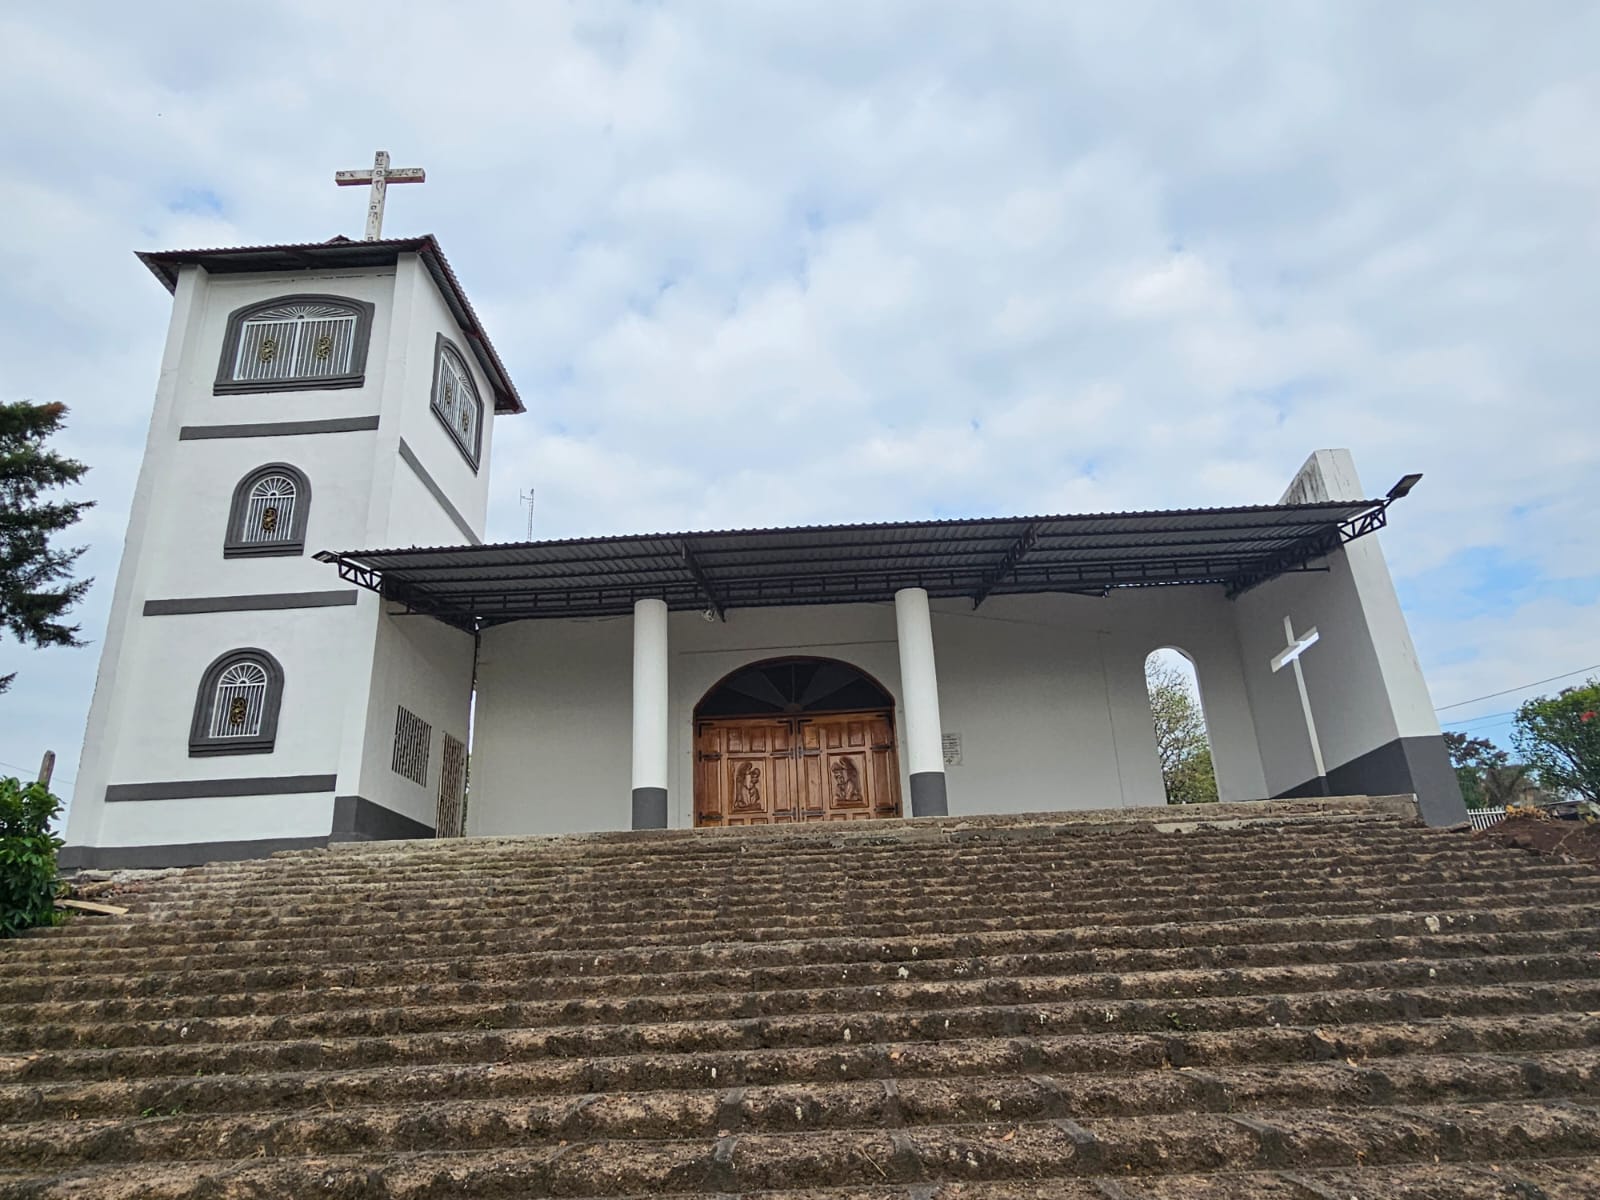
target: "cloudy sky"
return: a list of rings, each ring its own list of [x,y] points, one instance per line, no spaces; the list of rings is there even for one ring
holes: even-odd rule
[[[496,432],[491,537],[521,536],[520,491],[536,485],[538,537],[674,528],[1272,502],[1312,448],[1350,447],[1371,494],[1412,469],[1427,475],[1383,538],[1437,702],[1442,705],[1600,663],[1599,418],[1600,314],[1600,7],[1587,3],[1066,4],[811,0],[803,3],[141,4],[12,5],[0,11],[0,399],[62,400],[73,410],[63,447],[89,463],[85,569],[98,580],[79,614],[91,643],[102,637],[170,304],[131,251],[360,236],[365,194],[332,186],[333,170],[366,166],[379,145],[430,181],[391,192],[387,232],[438,234],[529,404]],[[70,792],[98,650],[27,651],[3,644],[0,669],[22,672],[0,704],[0,763],[27,771],[52,746]],[[1503,736],[1514,695],[1441,714]]]

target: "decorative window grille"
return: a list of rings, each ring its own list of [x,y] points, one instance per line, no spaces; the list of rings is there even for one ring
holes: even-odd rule
[[[463,835],[466,773],[466,747],[464,742],[447,733],[443,737],[436,824],[436,837],[459,837]]]
[[[210,736],[214,738],[255,737],[260,735],[264,714],[268,679],[266,671],[255,662],[240,662],[227,668],[218,680],[210,725]]]
[[[431,739],[431,725],[400,705],[397,712],[392,768],[394,772],[403,776],[422,786],[426,785]]]
[[[285,474],[271,474],[257,481],[250,491],[242,522],[241,541],[248,543],[274,543],[292,540],[294,527],[293,521],[297,490],[294,481]]]
[[[232,650],[213,661],[200,680],[190,732],[189,751],[191,756],[267,753],[273,751],[283,690],[283,671],[275,658],[264,650],[245,648]]]
[[[431,403],[434,413],[450,432],[452,437],[475,470],[479,462],[483,406],[464,359],[441,335],[437,341],[436,364]]]
[[[283,296],[237,309],[229,315],[214,388],[214,394],[353,387],[362,385],[375,305],[334,295],[303,294]]]
[[[352,370],[359,314],[347,306],[316,302],[287,303],[257,311],[240,324],[232,373],[233,381],[257,383],[345,376]]]
[[[302,554],[311,493],[309,481],[301,471],[287,463],[271,463],[258,468],[243,478],[235,488],[229,515],[224,557]]]

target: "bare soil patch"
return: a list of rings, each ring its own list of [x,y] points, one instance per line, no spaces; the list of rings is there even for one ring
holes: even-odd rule
[[[1588,824],[1580,821],[1550,820],[1519,816],[1510,818],[1475,835],[1497,844],[1541,854],[1562,855],[1600,868],[1600,824]]]

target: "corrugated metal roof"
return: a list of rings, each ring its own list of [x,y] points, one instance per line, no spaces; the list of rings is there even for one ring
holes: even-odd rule
[[[169,291],[175,290],[179,266],[198,265],[213,274],[282,270],[302,270],[326,267],[362,267],[394,264],[401,253],[417,253],[430,273],[474,351],[494,390],[496,413],[522,413],[525,409],[506,369],[436,239],[431,234],[409,238],[357,241],[341,237],[325,242],[246,247],[229,247],[135,253]]]
[[[979,604],[990,595],[1048,592],[1102,592],[1116,587],[1218,584],[1234,594],[1285,571],[1302,570],[1346,541],[1383,526],[1388,501],[1360,500],[1311,504],[664,533],[475,546],[325,552],[317,557],[339,565],[342,576],[466,628],[518,619],[626,614],[638,598],[661,597],[675,610],[885,601],[903,586],[922,586],[934,597],[969,597]]]

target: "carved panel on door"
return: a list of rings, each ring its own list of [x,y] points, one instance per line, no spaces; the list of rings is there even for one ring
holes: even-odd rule
[[[696,824],[729,826],[797,821],[883,818],[900,815],[899,781],[891,713],[865,713],[819,717],[727,719],[696,723]]]
[[[792,730],[789,721],[761,719],[757,720],[702,722],[697,725],[696,824],[724,824],[732,826],[795,820],[792,778]]]

